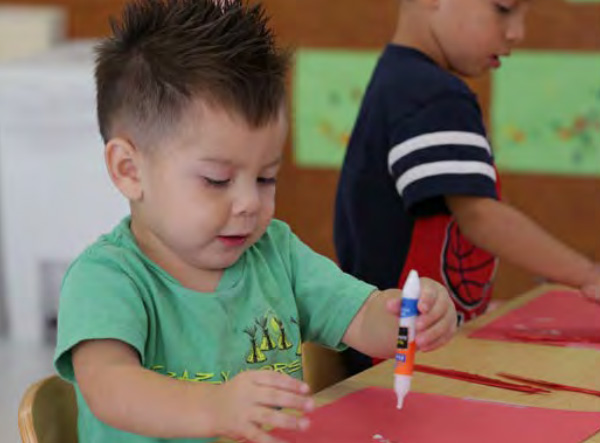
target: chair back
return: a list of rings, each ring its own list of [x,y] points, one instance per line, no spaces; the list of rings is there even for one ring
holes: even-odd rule
[[[18,412],[18,422],[22,443],[77,443],[77,407],[75,393],[73,386],[56,375],[52,375],[35,383],[28,388],[21,401]]]
[[[314,343],[304,343],[303,346],[302,356],[304,369],[304,379],[310,387],[312,392],[315,393],[336,383],[347,377],[342,360],[341,355],[337,352]]]

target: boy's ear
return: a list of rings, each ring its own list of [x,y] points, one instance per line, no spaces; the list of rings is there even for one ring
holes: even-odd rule
[[[131,201],[136,201],[141,199],[143,195],[143,190],[141,182],[141,154],[133,144],[127,140],[122,138],[113,138],[106,143],[105,150],[105,160],[110,177],[114,184],[127,199]]]

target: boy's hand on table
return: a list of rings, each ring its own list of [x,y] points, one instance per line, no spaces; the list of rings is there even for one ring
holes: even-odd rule
[[[596,285],[590,285],[584,286],[581,290],[582,294],[589,300],[596,303],[600,304],[600,284]]]
[[[416,343],[419,350],[428,351],[436,349],[449,341],[456,331],[457,317],[456,311],[453,303],[445,287],[433,280],[428,278],[420,278],[421,292],[418,304],[419,315],[416,322]],[[388,309],[397,316],[400,310],[401,299],[395,299],[388,302]]]
[[[289,414],[277,408],[283,408],[296,410],[302,412],[308,412],[314,409],[314,402],[309,395],[310,390],[307,384],[288,375],[264,370],[242,372],[228,382],[222,385],[215,400],[216,428],[219,435],[237,439],[243,438],[255,443],[283,443],[263,430],[263,426],[277,428],[305,430],[309,425],[309,418]]]
[[[595,264],[594,268],[592,272],[589,280],[581,287],[581,291],[583,295],[591,301],[595,302],[600,304],[600,264]]]

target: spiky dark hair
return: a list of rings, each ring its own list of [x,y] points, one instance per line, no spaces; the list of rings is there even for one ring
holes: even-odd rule
[[[100,131],[105,142],[112,138],[117,125],[142,134],[168,130],[180,120],[182,112],[192,100],[199,97],[244,117],[251,126],[258,127],[278,115],[285,97],[285,77],[289,60],[288,53],[277,48],[263,7],[259,5],[249,6],[241,0],[135,0],[124,7],[120,23],[111,17],[112,35],[96,47],[96,63],[97,109]]]

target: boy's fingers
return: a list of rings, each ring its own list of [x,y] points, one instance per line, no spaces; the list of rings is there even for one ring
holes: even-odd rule
[[[438,302],[442,295],[438,293],[438,289],[431,287],[427,287],[421,290],[421,294],[419,299],[418,308],[420,313],[426,313]]]
[[[446,296],[447,290],[444,286],[432,279],[425,277],[421,278],[421,289],[419,307],[426,309],[431,308],[436,301],[438,299]]]
[[[416,325],[416,329],[419,331],[424,331],[432,325],[439,321],[443,318],[446,313],[447,309],[446,302],[438,300],[436,303],[432,303],[428,310],[424,312],[417,318]]]
[[[592,301],[595,301],[600,302],[600,286],[591,285],[583,287],[581,291],[585,297]]]
[[[600,297],[589,296],[585,295],[585,299],[592,303],[599,304],[600,304]]]
[[[286,408],[290,408],[302,411],[308,412],[314,409],[314,400],[311,398],[303,394],[297,394],[292,392],[270,387],[263,387],[256,398],[256,402],[265,406]]]
[[[419,346],[419,350],[425,352],[433,350],[438,348],[450,341],[451,337],[451,334],[446,334],[430,342],[425,344],[423,347]]]
[[[304,417],[300,417],[283,412],[275,410],[271,408],[257,408],[255,416],[253,419],[254,422],[261,425],[276,428],[295,430],[306,430],[309,426],[310,423],[308,418]]]
[[[440,340],[449,340],[452,336],[456,327],[455,324],[454,315],[452,311],[448,311],[434,322],[419,330],[416,338],[417,346],[422,350],[428,350]],[[426,320],[425,318],[421,319],[418,320]]]
[[[419,332],[416,337],[416,343],[419,350],[424,350],[430,347],[432,343],[433,343],[445,335],[445,327],[442,323],[438,323],[425,330]]]
[[[396,316],[400,315],[401,302],[401,298],[394,298],[386,301],[386,307],[387,311]]]
[[[286,443],[286,442],[276,438],[263,430],[260,426],[252,424],[249,428],[244,434],[244,437],[248,439],[251,443]]]
[[[310,388],[307,384],[288,375],[272,371],[256,371],[254,374],[254,380],[258,385],[277,388],[292,392],[296,392],[304,394],[308,394],[310,392]]]

